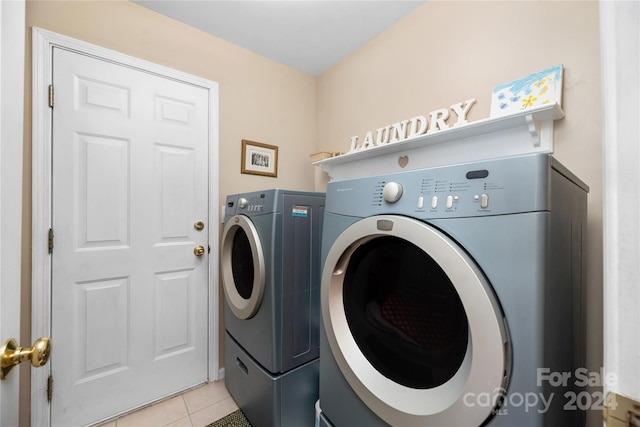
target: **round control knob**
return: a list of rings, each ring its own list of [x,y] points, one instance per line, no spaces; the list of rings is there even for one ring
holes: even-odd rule
[[[241,198],[243,197],[239,198],[237,203],[238,207],[238,208],[243,209],[247,206],[248,202],[246,198]]]
[[[394,203],[400,199],[402,195],[403,191],[402,185],[398,183],[394,182],[390,182],[385,184],[383,188],[382,194],[384,200],[390,203]]]

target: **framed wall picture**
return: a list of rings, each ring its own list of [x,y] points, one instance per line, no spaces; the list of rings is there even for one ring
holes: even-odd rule
[[[246,140],[242,140],[241,173],[260,175],[264,176],[277,177],[278,147],[262,143]]]

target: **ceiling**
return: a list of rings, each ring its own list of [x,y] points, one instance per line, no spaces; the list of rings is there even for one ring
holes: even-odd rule
[[[215,0],[133,0],[133,2],[278,62],[313,76],[317,76],[366,43],[427,1],[424,0]]]

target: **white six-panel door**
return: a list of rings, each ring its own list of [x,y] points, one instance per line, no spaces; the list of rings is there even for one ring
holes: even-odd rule
[[[208,227],[208,93],[206,89],[58,48],[53,48],[53,84],[55,93],[52,146],[52,219],[54,238],[52,257],[52,370],[54,394],[51,404],[51,425],[82,425],[101,420],[187,388],[207,380],[208,328],[208,252],[198,257],[193,251],[197,245],[208,247],[207,230],[197,230],[194,224],[201,220]]]

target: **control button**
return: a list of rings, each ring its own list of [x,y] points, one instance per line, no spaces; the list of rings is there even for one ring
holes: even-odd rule
[[[480,196],[476,194],[475,196],[474,194],[474,200],[476,200],[476,201],[480,199]]]
[[[446,199],[446,207],[447,209],[451,209],[453,206],[453,196],[449,195]]]
[[[400,199],[402,195],[403,191],[402,185],[398,183],[394,182],[390,182],[384,185],[382,194],[384,200],[390,203],[394,203]]]
[[[480,198],[480,207],[483,208],[483,209],[488,207],[489,201],[489,196],[486,194],[482,194]]]
[[[436,209],[438,205],[438,198],[437,196],[433,196],[431,202],[431,207],[432,209]]]
[[[419,196],[418,201],[418,206],[417,204],[418,209],[422,209],[424,206],[424,200],[423,196]]]
[[[246,207],[248,202],[247,199],[243,198],[239,198],[238,201],[238,208],[243,209]]]

